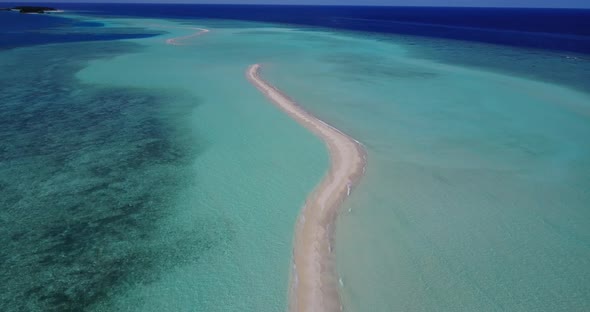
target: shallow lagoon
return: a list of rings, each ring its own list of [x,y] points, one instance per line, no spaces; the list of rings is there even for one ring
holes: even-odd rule
[[[515,310],[582,311],[588,307],[589,247],[588,219],[590,156],[585,138],[590,134],[588,96],[583,85],[567,83],[588,73],[588,62],[578,57],[578,65],[558,79],[547,79],[547,69],[522,77],[522,64],[510,76],[510,64],[525,56],[530,64],[573,62],[563,55],[512,49],[501,57],[502,71],[490,72],[489,46],[475,46],[455,41],[376,36],[245,22],[201,20],[195,22],[133,19],[98,19],[109,28],[127,29],[148,28],[150,33],[167,32],[151,38],[39,46],[2,51],[0,59],[3,75],[0,180],[3,251],[0,256],[5,268],[0,276],[2,310],[135,310],[272,311],[285,310],[293,225],[306,196],[327,168],[327,154],[321,142],[268,103],[243,77],[249,64],[265,63],[265,77],[315,114],[363,142],[370,154],[366,178],[346,204],[337,226],[336,247],[345,310],[456,310],[460,307],[480,311]],[[191,34],[187,26],[209,28],[211,32],[178,46],[165,45],[165,39]],[[468,52],[475,55],[463,64],[447,56]]]

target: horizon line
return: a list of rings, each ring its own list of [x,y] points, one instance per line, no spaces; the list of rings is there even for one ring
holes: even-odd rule
[[[563,9],[586,10],[590,10],[590,7],[558,7],[542,6],[538,7],[512,6],[463,6],[465,5],[455,6],[452,5],[448,6],[419,5],[407,5],[399,4],[395,5],[373,4],[311,4],[269,3],[203,3],[181,2],[163,2],[151,1],[147,2],[133,1],[109,2],[93,1],[86,1],[82,2],[72,1],[32,1],[28,3],[23,3],[15,1],[8,1],[0,0],[0,3],[8,3],[20,6],[32,5],[41,3],[46,4],[101,4],[110,5],[126,4],[149,5],[187,5],[234,6],[280,6],[303,7],[385,7],[392,8],[396,7],[405,8],[470,8],[493,9]]]

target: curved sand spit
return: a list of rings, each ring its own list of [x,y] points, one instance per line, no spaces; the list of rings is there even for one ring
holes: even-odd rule
[[[188,28],[186,29],[198,30],[197,32],[190,35],[179,37],[168,39],[166,41],[167,44],[174,45],[182,45],[182,41],[195,37],[202,35],[210,31],[210,30],[202,28]]]
[[[157,24],[151,24],[147,26],[151,26],[160,27],[166,28],[185,29],[193,30],[197,30],[197,32],[190,34],[190,35],[172,38],[166,40],[166,43],[172,45],[182,45],[182,41],[205,34],[206,33],[210,32],[210,30],[202,28],[192,27],[182,27],[172,26]]]
[[[308,197],[297,222],[293,253],[293,267],[291,281],[289,310],[300,312],[338,311],[342,309],[339,298],[338,289],[339,282],[334,266],[331,242],[332,230],[332,225],[337,215],[338,208],[342,202],[350,193],[351,189],[360,179],[364,172],[366,161],[366,153],[360,143],[333,127],[315,117],[298,105],[279,90],[262,79],[259,74],[261,67],[260,63],[249,67],[247,74],[248,80],[260,90],[268,99],[298,122],[323,140],[328,148],[331,160],[331,164],[327,174],[313,192]]]

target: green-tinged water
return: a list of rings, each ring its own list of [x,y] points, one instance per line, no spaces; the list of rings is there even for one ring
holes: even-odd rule
[[[514,59],[501,54],[499,72],[507,73],[510,63],[526,55],[528,64],[539,64],[539,69],[530,75],[563,82],[563,86],[491,72],[475,67],[467,68],[424,60],[429,49],[404,45],[412,38],[403,38],[381,41],[329,34],[299,39],[309,52],[298,60],[272,66],[271,80],[315,113],[363,142],[368,151],[369,163],[364,180],[344,208],[337,225],[336,248],[345,311],[587,311],[590,307],[590,147],[590,95],[577,90],[584,89],[579,80],[569,90],[565,78],[576,79],[588,72],[589,62],[578,58],[578,71],[549,76],[549,63],[554,71],[561,61],[569,69],[573,59],[549,53],[536,57],[527,50],[511,50]],[[430,40],[430,51],[437,45],[460,55],[466,50],[490,58],[490,52],[510,48]],[[486,59],[481,65],[494,64],[494,60]],[[434,53],[427,58],[435,59],[439,55]]]
[[[245,78],[245,70],[253,63],[263,63],[263,76],[317,116],[361,141],[369,152],[366,176],[342,209],[335,228],[336,255],[344,311],[587,311],[590,307],[590,143],[590,94],[580,79],[586,77],[590,64],[584,59],[514,49],[441,40],[375,36],[232,21],[197,20],[190,22],[138,19],[101,19],[106,28],[146,29],[167,34],[149,38],[36,46],[0,51],[0,246],[0,311],[286,311],[294,224],[306,197],[328,169],[328,155],[323,143],[267,101]],[[190,35],[196,31],[185,27],[203,27],[211,32],[183,40],[179,46],[166,44],[166,39]],[[525,55],[529,64],[552,64],[526,74],[525,65],[509,66]],[[579,70],[552,76],[549,72],[561,62]],[[491,72],[493,51],[511,49],[496,60],[498,72]],[[468,50],[471,56],[462,63],[448,57]]]
[[[320,179],[327,164],[327,156],[321,142],[269,103],[243,76],[252,59],[219,55],[222,44],[231,48],[231,30],[217,30],[217,35],[200,38],[202,43],[179,47],[166,45],[165,38],[190,34],[192,30],[172,29],[173,35],[135,41],[51,45],[11,50],[2,53],[2,162],[0,166],[2,201],[0,304],[2,311],[285,311],[294,223],[307,194]],[[133,20],[133,24],[144,25],[156,22]]]

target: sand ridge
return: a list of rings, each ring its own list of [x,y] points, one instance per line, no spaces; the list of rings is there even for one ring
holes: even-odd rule
[[[183,45],[182,41],[184,41],[188,39],[200,36],[206,33],[210,32],[210,30],[208,29],[196,27],[188,27],[172,26],[157,24],[151,24],[147,26],[157,27],[170,28],[179,29],[183,29],[196,30],[197,32],[184,36],[167,39],[166,38],[166,43],[170,45],[174,45],[176,46]]]
[[[335,128],[317,118],[298,105],[287,96],[260,77],[261,64],[256,64],[249,67],[246,74],[248,80],[262,92],[268,99],[298,122],[323,140],[329,151],[331,163],[327,174],[307,199],[296,225],[293,252],[293,265],[289,298],[289,311],[342,311],[338,292],[339,280],[334,267],[331,241],[333,232],[333,226],[340,205],[350,193],[352,188],[358,183],[365,170],[366,162],[366,153],[362,144]]]
[[[210,30],[202,28],[192,28],[186,28],[188,29],[196,30],[198,31],[194,33],[189,35],[180,37],[172,38],[166,40],[166,43],[172,45],[182,45],[182,41],[195,37],[197,37],[209,32],[210,32]]]

